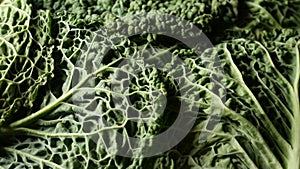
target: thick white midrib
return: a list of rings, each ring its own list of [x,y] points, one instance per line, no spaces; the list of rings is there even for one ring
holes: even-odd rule
[[[294,120],[292,124],[292,128],[291,133],[292,134],[291,141],[291,151],[288,165],[288,169],[299,169],[300,165],[300,112],[299,97],[299,93],[298,89],[299,85],[300,67],[300,61],[299,57],[300,57],[298,46],[299,48],[300,40],[295,47],[296,53],[296,72],[295,77],[296,75],[293,85],[294,93],[293,97],[294,99],[292,100],[294,116]]]
[[[228,58],[232,66],[236,71],[237,74],[236,75],[242,83],[239,84],[247,91],[247,92],[251,98],[254,102],[256,107],[259,111],[261,114],[261,115],[265,116],[266,120],[269,122],[270,132],[274,138],[276,138],[278,139],[274,141],[276,141],[278,145],[282,145],[281,150],[285,150],[285,148],[289,147],[289,145],[285,139],[281,136],[273,124],[270,120],[261,106],[259,102],[256,98],[252,92],[245,83],[243,79],[243,77],[239,70],[235,64],[232,58],[230,53],[227,48],[227,46],[225,43],[224,50],[224,51],[228,54],[226,55],[230,57]],[[272,65],[274,65],[272,61],[271,64]],[[240,40],[244,41],[244,39],[242,39]],[[285,152],[283,153],[288,153],[286,152]]]
[[[300,154],[300,117],[299,106],[297,106],[297,109],[295,106],[295,117],[294,115],[295,120],[293,121],[291,133],[292,133],[291,148],[292,148],[291,151],[288,164],[288,169],[299,169],[300,161],[299,163],[300,157],[299,158]],[[299,100],[297,99],[295,99],[294,103],[299,103]]]

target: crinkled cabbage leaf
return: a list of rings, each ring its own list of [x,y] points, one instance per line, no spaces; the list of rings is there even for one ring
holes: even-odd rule
[[[300,130],[299,85],[300,66],[299,51],[300,38],[299,31],[299,12],[300,5],[298,1],[252,1],[222,0],[168,1],[97,1],[47,0],[43,1],[11,0],[3,0],[0,5],[0,168],[150,168],[239,168],[252,169],[259,168],[298,169],[300,165]],[[170,14],[189,21],[203,30],[214,43],[214,47],[208,47],[198,55],[195,49],[189,48],[179,41],[157,34],[151,33],[128,37],[114,34],[108,38],[109,31],[133,33],[137,28],[118,26],[118,19],[135,14],[144,14],[148,12]],[[180,103],[190,105],[184,110],[188,113],[197,110],[197,118],[191,130],[183,140],[166,152],[150,157],[129,158],[113,154],[124,146],[116,134],[139,138],[141,146],[148,146],[144,138],[158,135],[168,129],[176,119]],[[174,27],[173,31],[180,30],[180,25],[173,21],[166,26]],[[112,22],[117,23],[108,30],[101,29]],[[173,64],[181,60],[186,66]],[[160,70],[150,65],[159,64]],[[138,120],[142,116],[150,121]],[[162,59],[169,64],[161,64]],[[109,149],[105,143],[110,142]],[[141,26],[149,26],[142,22]],[[215,117],[216,123],[212,124]]]

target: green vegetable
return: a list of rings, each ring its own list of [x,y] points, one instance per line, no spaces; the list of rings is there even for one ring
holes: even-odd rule
[[[12,116],[16,116],[16,115],[25,117],[33,106],[33,103],[37,97],[38,91],[41,86],[45,85],[48,79],[52,76],[52,72],[54,68],[53,63],[53,59],[51,56],[53,47],[52,43],[50,23],[50,14],[46,11],[37,11],[37,15],[34,17],[30,17],[31,13],[30,6],[24,1],[16,1],[11,3],[4,1],[0,7],[0,11],[1,15],[0,20],[0,27],[1,31],[0,42],[1,47],[0,50],[1,55],[0,60],[1,69],[0,70],[0,91],[1,95],[0,104],[0,126],[10,124]]]
[[[18,168],[195,168],[296,169],[300,168],[300,108],[299,101],[300,51],[299,16],[300,3],[298,0],[269,1],[205,0],[136,1],[117,0],[113,1],[35,0],[1,0],[0,6],[0,169]],[[168,137],[171,141],[185,127],[191,125],[191,131],[175,146],[167,145],[168,141],[162,142],[160,148],[167,150],[150,157],[137,146],[144,147],[151,153],[155,141],[151,142],[146,138],[155,138],[172,127],[178,117],[186,117],[186,121]],[[204,34],[213,42],[213,46],[199,41],[193,49],[181,40],[194,38]],[[133,152],[141,155],[129,158],[120,156],[127,146]],[[185,19],[202,30],[196,33],[180,19]],[[128,146],[125,136],[140,140],[137,144]],[[179,19],[170,21],[161,13],[173,15]],[[166,36],[167,32],[184,38],[178,39]],[[156,29],[153,33],[140,31]],[[180,107],[184,107],[182,115]],[[165,31],[166,26],[171,28]]]

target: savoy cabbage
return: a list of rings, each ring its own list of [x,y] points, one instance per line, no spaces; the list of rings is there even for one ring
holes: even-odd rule
[[[110,168],[201,168],[296,169],[300,168],[300,126],[299,93],[300,60],[299,56],[300,35],[299,31],[300,15],[300,0],[294,0],[190,0],[149,1],[143,0],[86,0],[1,0],[0,6],[0,169],[29,168]],[[146,138],[157,136],[170,128],[178,116],[186,117],[185,122],[173,134],[180,133],[182,128],[190,128],[189,132],[175,145],[160,144],[166,151],[150,156],[144,155],[131,157],[118,155],[118,151],[131,146],[130,153],[142,151],[131,145],[127,145],[125,135],[139,139],[138,146],[153,148]],[[198,36],[186,27],[179,24],[183,19],[201,29],[199,36],[206,34],[214,46],[195,41],[197,45],[191,48],[179,40],[164,36],[169,33],[178,35],[190,40]],[[161,14],[171,15],[180,19],[169,21],[160,19]],[[145,33],[139,31],[157,28],[156,33]],[[179,111],[181,107],[185,108],[182,116]],[[145,20],[139,16],[145,16],[153,19]],[[169,32],[164,31],[166,27],[170,27]],[[171,141],[174,136],[167,136]],[[157,64],[159,69],[151,66]],[[118,133],[123,134],[120,139]]]

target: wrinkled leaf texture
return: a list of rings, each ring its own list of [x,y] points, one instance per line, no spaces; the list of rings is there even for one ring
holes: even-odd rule
[[[299,14],[300,2],[296,0],[290,1],[263,0],[247,1],[227,0],[199,1],[129,1],[124,0],[108,1],[72,1],[68,0],[50,1],[3,0],[0,5],[0,88],[1,142],[0,168],[205,168],[294,169],[299,168],[300,148],[299,73],[299,29],[300,18]],[[135,110],[148,110],[156,112],[158,102],[152,101],[159,96],[167,96],[175,104],[167,104],[162,117],[154,116],[154,123],[132,123],[121,112],[125,112],[116,105],[111,104],[118,93],[110,89],[111,84],[119,83],[115,78],[119,72],[130,73],[127,67],[116,67],[121,60],[133,58],[139,60],[144,52],[160,53],[155,46],[170,51],[175,57],[183,60],[196,77],[192,85],[197,89],[201,97],[197,102],[200,107],[195,125],[188,135],[176,146],[163,154],[146,158],[125,158],[108,153],[100,138],[105,130],[117,131],[125,135],[141,138],[151,135],[156,135],[168,128],[176,117],[176,101],[187,98],[189,94],[179,93],[175,80],[170,77],[170,72],[163,72],[144,65],[124,93],[128,94]],[[215,44],[214,48],[209,48],[201,54],[201,58],[197,57],[193,51],[176,42],[170,43],[159,36],[149,35],[130,38],[125,38],[111,50],[99,32],[102,26],[122,16],[152,11],[167,13],[186,19],[201,28]],[[221,119],[212,130],[207,124],[212,109],[210,102],[215,98],[220,100],[226,98],[219,105],[223,112]],[[104,60],[98,65],[101,69],[94,73],[84,68],[85,64],[79,66],[76,62],[80,57],[92,61],[96,59]],[[217,54],[220,64],[208,64],[212,52]],[[222,80],[222,85],[206,79],[216,77]],[[210,90],[216,86],[221,90],[217,95]],[[106,126],[100,118],[106,119],[112,126]],[[100,48],[104,49],[97,54],[89,52]],[[204,132],[211,135],[204,140],[201,136]],[[223,68],[225,73],[214,71]],[[149,90],[162,94],[152,94]],[[112,142],[115,136],[110,135]]]

